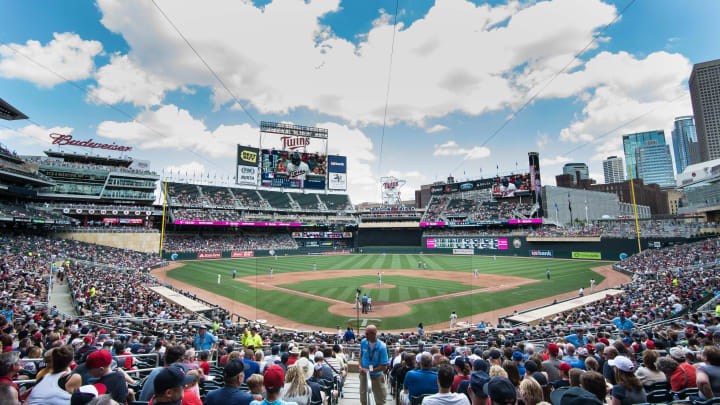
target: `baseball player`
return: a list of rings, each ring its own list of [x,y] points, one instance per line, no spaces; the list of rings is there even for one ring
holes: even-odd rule
[[[595,285],[596,282],[594,278],[590,280],[590,289],[591,293],[593,292]]]
[[[474,271],[474,277],[475,279],[479,278],[479,272],[477,268],[475,268]]]
[[[315,272],[317,270],[317,266],[316,263],[313,263],[313,271]]]
[[[427,264],[425,261],[423,264],[423,269],[426,270],[427,270]]]
[[[378,277],[378,284],[381,285],[382,285],[382,273],[379,272],[377,273]]]
[[[455,325],[457,322],[457,316],[456,311],[452,311],[451,315],[450,316],[450,329],[452,329]]]
[[[422,261],[420,259],[418,262],[418,269],[421,269],[422,265]]]
[[[546,271],[546,276],[549,281],[550,279],[550,272],[549,267]]]
[[[217,277],[217,284],[220,285],[221,281],[221,274],[218,274]]]
[[[273,279],[273,268],[271,267],[269,271],[270,279]]]
[[[236,270],[234,269],[232,273],[233,279],[236,278]]]
[[[300,153],[294,152],[291,156],[291,161],[287,165],[287,174],[289,179],[306,180],[307,174],[310,170],[308,165],[306,162],[302,161]]]

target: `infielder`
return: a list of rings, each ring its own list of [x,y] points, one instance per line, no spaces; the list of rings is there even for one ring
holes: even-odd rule
[[[590,280],[590,289],[591,293],[593,292],[595,285],[596,282],[594,278]]]
[[[457,322],[457,315],[455,311],[452,311],[451,315],[450,316],[450,329],[452,329],[455,325]]]
[[[378,284],[381,285],[382,285],[382,273],[378,272]]]
[[[479,278],[479,272],[477,268],[475,268],[474,271],[474,277],[475,279]]]
[[[421,269],[422,265],[422,261],[419,260],[418,263],[418,269]]]
[[[220,285],[221,281],[221,274],[218,274],[217,277],[217,284]]]
[[[313,263],[313,271],[315,272],[317,268],[317,267],[316,263]]]
[[[270,280],[271,279],[273,279],[273,268],[271,267],[269,271]]]
[[[423,263],[423,269],[426,270],[427,270],[427,263]]]
[[[233,279],[236,278],[236,270],[234,269],[232,273]]]

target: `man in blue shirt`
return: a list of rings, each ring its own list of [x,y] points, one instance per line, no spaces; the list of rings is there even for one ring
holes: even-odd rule
[[[246,383],[248,378],[254,374],[260,374],[260,367],[258,363],[254,361],[254,352],[250,349],[245,349],[243,362],[244,368],[244,374],[245,374],[244,378],[243,383]]]
[[[351,327],[348,327],[347,330],[344,335],[344,339],[346,343],[349,343],[354,342],[355,338],[355,335]]]
[[[423,352],[420,356],[420,369],[412,370],[407,373],[403,384],[404,392],[409,394],[410,398],[426,394],[434,394],[439,392],[439,388],[437,382],[437,372],[432,370],[432,365],[433,359],[431,354],[427,352]]]
[[[387,395],[385,376],[384,372],[387,370],[388,362],[388,354],[386,346],[383,342],[377,339],[377,328],[373,325],[368,325],[365,331],[366,338],[362,340],[360,347],[361,364],[360,375],[360,393],[361,405],[367,405],[368,383],[368,374],[372,387],[372,391],[376,405],[384,405]]]
[[[205,325],[201,325],[197,334],[194,340],[194,344],[193,345],[197,351],[210,350],[215,350],[218,338],[207,332],[207,328]]]
[[[630,332],[635,326],[635,324],[631,321],[625,317],[624,313],[620,313],[619,317],[615,318],[611,321],[613,323],[617,326],[619,330],[622,330]]]
[[[244,377],[244,370],[243,361],[239,359],[232,359],[226,365],[223,371],[225,387],[210,391],[205,398],[204,405],[223,405],[227,404],[238,405],[249,405],[253,399],[252,395],[245,391],[238,389],[243,385]]]

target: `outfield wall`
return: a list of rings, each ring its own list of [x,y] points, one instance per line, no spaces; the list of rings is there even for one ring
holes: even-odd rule
[[[440,236],[423,238],[423,253],[446,254],[460,253],[464,249],[471,249],[475,254],[484,255],[559,258],[589,259],[617,261],[637,253],[638,249],[637,239],[631,238],[600,238],[596,241],[583,240],[577,241],[569,238],[552,240],[545,239],[541,240],[517,236],[499,237],[451,237]],[[642,249],[657,248],[693,242],[704,239],[700,238],[641,238]]]
[[[361,248],[372,246],[421,246],[422,234],[423,230],[418,228],[414,229],[390,229],[384,228],[380,229],[374,228],[364,228],[358,230],[357,239],[357,246]]]

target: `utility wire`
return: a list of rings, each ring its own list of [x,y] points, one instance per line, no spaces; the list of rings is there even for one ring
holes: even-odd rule
[[[593,36],[589,42],[579,51],[574,54],[574,55],[563,68],[554,73],[552,77],[535,93],[517,110],[510,115],[497,129],[480,144],[481,147],[486,145],[502,131],[523,111],[558,77],[563,73],[586,51],[597,41],[599,37],[605,33],[607,29],[617,22],[621,17],[637,0],[630,0],[630,2],[618,13],[614,19]],[[458,169],[466,163],[466,158],[461,163],[451,171],[451,173]],[[526,93],[530,94],[537,86],[531,89]]]
[[[233,99],[242,109],[245,113],[256,126],[260,126],[258,122],[254,117],[244,106],[233,92],[229,88],[211,66],[206,61],[169,17],[160,7],[155,0],[151,0],[153,4],[171,26],[201,61],[208,70],[215,78]]]
[[[386,126],[389,103],[389,98],[391,86],[391,78],[395,41],[397,29],[397,18],[399,6],[399,0],[396,0],[396,4],[393,23],[393,32],[391,46],[386,89],[386,97],[384,109],[384,113],[380,145],[378,165],[378,174],[381,175],[382,161],[384,141]]]

